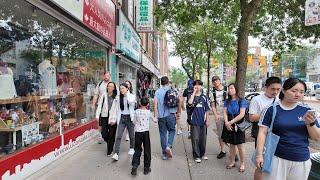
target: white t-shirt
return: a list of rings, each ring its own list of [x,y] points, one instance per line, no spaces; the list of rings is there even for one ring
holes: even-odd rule
[[[218,114],[219,117],[223,117],[224,109],[224,99],[223,95],[224,93],[224,89],[220,90],[215,90],[216,98],[215,100],[212,93],[210,93],[211,106],[212,105],[216,104],[216,110]],[[215,101],[216,99],[216,103]]]
[[[99,82],[95,89],[95,93],[94,94],[100,97],[102,97],[103,94],[104,96],[107,92],[107,87],[108,83],[104,81],[100,82]]]
[[[273,103],[274,99],[275,98],[270,98],[265,95],[266,94],[262,94],[260,95],[259,95],[255,97],[253,97],[252,101],[251,99],[249,110],[249,114],[261,114],[262,110],[269,106]],[[279,101],[278,96],[275,101],[275,102]]]
[[[151,119],[152,121],[152,114],[150,110],[146,110],[138,109],[135,112],[134,120],[133,122],[135,126],[135,132],[144,132],[149,131],[149,123]]]

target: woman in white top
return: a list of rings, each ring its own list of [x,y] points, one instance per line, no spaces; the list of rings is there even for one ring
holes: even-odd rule
[[[134,125],[132,121],[133,121],[134,117],[134,110],[136,102],[136,99],[134,95],[130,93],[130,92],[126,83],[122,83],[120,86],[120,95],[116,97],[115,102],[117,117],[117,123],[118,123],[116,140],[114,148],[114,154],[112,158],[117,161],[119,153],[121,140],[123,135],[124,129],[127,128],[128,130],[130,141],[130,149],[128,153],[129,155],[133,155],[134,153]]]
[[[115,140],[115,136],[117,128],[117,123],[113,123],[109,121],[110,114],[110,110],[112,106],[113,102],[117,95],[117,91],[116,84],[113,82],[109,82],[107,85],[107,93],[103,94],[100,99],[99,97],[98,106],[96,112],[96,119],[100,119],[102,129],[101,133],[104,140],[107,144],[106,143],[107,151],[107,155],[109,156],[112,154]]]

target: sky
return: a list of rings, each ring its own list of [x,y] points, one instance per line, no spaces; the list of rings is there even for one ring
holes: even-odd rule
[[[178,68],[182,68],[181,59],[178,57],[177,56],[173,56],[169,55],[169,66],[172,67]],[[249,36],[249,47],[252,46],[260,46],[260,40],[256,38]],[[271,51],[265,48],[262,48],[261,51],[261,55],[264,56],[272,55],[275,54]],[[170,40],[170,36],[168,34],[167,36],[168,40],[168,44],[169,52],[170,52],[174,51],[174,43]]]

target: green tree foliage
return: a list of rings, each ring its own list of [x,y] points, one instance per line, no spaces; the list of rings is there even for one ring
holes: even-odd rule
[[[169,75],[170,73],[170,78],[172,82],[175,86],[179,88],[184,87],[185,87],[188,77],[187,76],[183,70],[178,68],[174,68],[170,70]]]
[[[239,93],[243,96],[244,92],[247,63],[248,43],[248,36],[251,35],[261,38],[263,46],[272,50],[281,55],[291,49],[300,44],[301,40],[309,38],[312,42],[316,42],[320,36],[320,28],[317,26],[304,26],[304,6],[305,0],[286,1],[284,0],[271,0],[267,1],[261,0],[220,0],[212,1],[198,0],[196,1],[182,0],[177,1],[173,0],[162,0],[156,11],[159,22],[165,21],[168,25],[176,24],[188,27],[190,23],[199,22],[205,17],[210,19],[213,23],[231,28],[234,34],[237,38],[237,57],[236,62],[237,70],[236,81]]]

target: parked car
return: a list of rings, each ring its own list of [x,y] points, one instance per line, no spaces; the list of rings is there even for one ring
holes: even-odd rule
[[[316,92],[316,90],[320,88],[320,83],[308,82],[306,82],[307,87],[307,91],[306,95],[315,96]]]
[[[319,88],[315,91],[315,95],[316,99],[320,100],[320,88]]]

